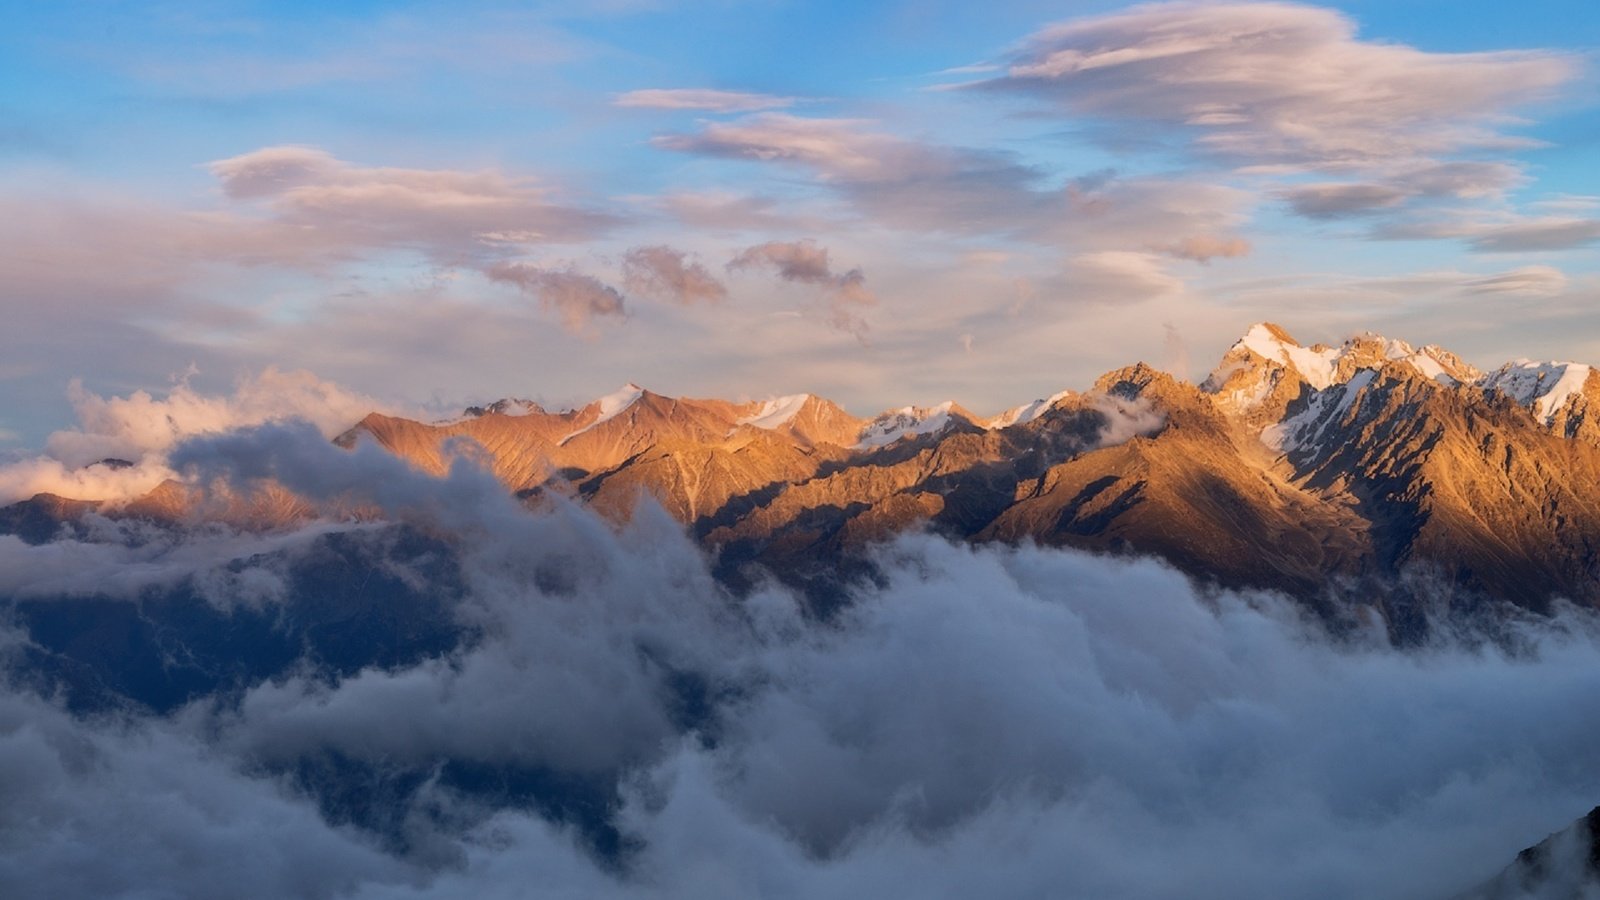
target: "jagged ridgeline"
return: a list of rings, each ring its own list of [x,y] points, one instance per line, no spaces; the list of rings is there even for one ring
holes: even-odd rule
[[[863,549],[905,530],[925,527],[957,539],[1045,544],[1160,557],[1205,584],[1279,591],[1332,615],[1357,604],[1379,610],[1400,636],[1419,627],[1431,605],[1508,602],[1540,612],[1560,597],[1584,605],[1600,604],[1600,379],[1585,364],[1517,362],[1483,374],[1444,349],[1363,335],[1336,346],[1302,346],[1276,325],[1253,326],[1198,387],[1141,364],[1108,373],[1083,392],[1067,391],[985,418],[952,403],[894,410],[866,421],[823,398],[804,394],[745,403],[666,397],[632,385],[575,410],[548,411],[528,401],[502,399],[441,423],[370,414],[336,440],[345,448],[370,441],[427,472],[444,473],[456,455],[476,455],[512,493],[535,505],[555,495],[579,499],[614,519],[628,517],[642,494],[653,497],[715,555],[719,576],[737,587],[766,572],[801,586],[824,608],[839,601],[853,577],[871,574]],[[234,486],[221,503],[214,488],[171,482],[145,497],[102,513],[178,525],[208,516],[259,529],[303,522],[328,512],[279,488]],[[38,542],[95,506],[42,495],[0,511],[0,527]]]

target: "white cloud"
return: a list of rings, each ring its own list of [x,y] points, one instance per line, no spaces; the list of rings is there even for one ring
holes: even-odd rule
[[[455,261],[481,253],[484,243],[501,244],[510,235],[518,242],[577,242],[598,236],[618,221],[612,215],[559,202],[551,189],[533,180],[493,171],[375,167],[352,164],[315,147],[279,146],[268,147],[208,164],[226,195],[235,200],[265,203],[271,217],[244,230],[240,252],[248,252],[251,240],[284,243],[300,254],[320,245],[327,252],[353,252],[375,248],[409,248],[438,260]]]
[[[74,382],[68,392],[79,424],[50,434],[43,454],[0,466],[0,505],[46,492],[75,499],[128,500],[141,496],[176,475],[167,465],[167,454],[187,438],[275,421],[301,419],[312,423],[327,439],[347,430],[368,413],[385,409],[385,404],[302,371],[285,372],[269,367],[256,375],[240,379],[231,395],[207,395],[179,382],[161,398],[141,390],[124,397],[96,395]],[[99,464],[107,459],[120,461],[111,465]]]
[[[1360,40],[1353,22],[1338,11],[1290,3],[1177,3],[1152,4],[1048,26],[1029,37],[1010,61],[1007,73],[974,86],[1036,98],[1075,115],[1151,123],[1187,134],[1204,151],[1238,161],[1334,167],[1361,166],[1418,159],[1475,147],[1502,148],[1524,143],[1499,131],[1509,110],[1545,98],[1578,75],[1578,61],[1571,55],[1546,51],[1435,53],[1397,44]]]

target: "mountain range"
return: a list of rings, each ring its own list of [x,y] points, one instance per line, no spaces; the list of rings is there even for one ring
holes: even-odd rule
[[[870,574],[862,550],[908,529],[925,527],[959,540],[1021,542],[1159,557],[1206,585],[1281,592],[1325,613],[1371,608],[1402,637],[1420,626],[1431,605],[1506,602],[1541,612],[1560,599],[1591,607],[1600,597],[1600,377],[1587,364],[1518,361],[1485,374],[1443,349],[1363,334],[1336,346],[1304,346],[1275,324],[1252,326],[1198,386],[1141,363],[1107,373],[1085,391],[1066,391],[984,418],[954,403],[896,409],[867,420],[809,393],[747,403],[667,397],[632,384],[576,409],[551,410],[514,398],[473,407],[451,421],[425,422],[373,412],[336,439],[342,447],[369,440],[426,472],[442,473],[463,453],[482,461],[507,488],[531,504],[555,496],[575,498],[614,518],[626,518],[641,496],[653,497],[715,556],[718,575],[734,585],[750,585],[768,572],[804,588],[821,608],[837,603],[852,576]],[[107,515],[180,523],[202,514],[265,527],[319,516],[317,507],[271,486],[231,494],[226,504],[204,503],[200,487],[174,481],[125,506],[102,506]],[[0,528],[39,540],[97,504],[41,495],[0,511]]]

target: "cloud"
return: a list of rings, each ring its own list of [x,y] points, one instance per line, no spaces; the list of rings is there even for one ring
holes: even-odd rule
[[[1285,190],[1281,195],[1289,204],[1295,213],[1308,218],[1324,220],[1369,215],[1398,206],[1409,196],[1406,191],[1389,185],[1340,183],[1304,185]]]
[[[1496,253],[1503,252],[1529,252],[1572,249],[1589,246],[1600,240],[1600,219],[1583,219],[1539,218],[1505,226],[1486,228],[1471,236],[1468,241],[1470,248],[1476,252]]]
[[[747,248],[739,253],[726,267],[731,271],[755,268],[771,268],[783,281],[823,288],[825,294],[827,320],[831,326],[864,339],[869,328],[861,312],[877,304],[877,297],[865,286],[865,275],[859,267],[839,274],[832,270],[828,249],[809,239],[792,242],[769,242]]]
[[[91,517],[84,521],[85,531],[74,540],[60,539],[32,546],[13,536],[0,536],[0,593],[17,600],[52,601],[75,598],[149,599],[157,590],[170,590],[187,584],[202,598],[224,610],[284,603],[291,589],[279,557],[302,554],[318,537],[336,531],[344,535],[355,534],[347,523],[319,523],[283,533],[249,534],[223,528],[198,528],[188,532],[168,530],[149,523]]]
[[[879,131],[866,120],[805,118],[782,114],[762,114],[728,122],[707,123],[698,133],[665,135],[653,139],[656,146],[680,152],[803,167],[873,220],[918,233],[1013,236],[1051,247],[1067,244],[1078,250],[1131,250],[1176,244],[1195,237],[1221,242],[1236,240],[1225,233],[1240,223],[1248,195],[1230,187],[1179,178],[1117,178],[1114,173],[1101,172],[1054,187],[1046,184],[1043,172],[1002,151],[949,146],[909,139]]]
[[[0,779],[7,801],[0,813],[0,831],[7,835],[8,854],[0,863],[0,892],[17,899],[131,895],[334,898],[357,888],[404,880],[414,872],[386,855],[370,839],[324,823],[315,809],[268,780],[245,777],[227,760],[218,758],[205,744],[152,723],[81,722],[38,699],[4,690],[0,694]]]
[[[1402,187],[1421,196],[1466,198],[1497,197],[1507,190],[1525,182],[1526,178],[1518,167],[1510,163],[1486,161],[1453,161],[1425,165],[1400,172],[1395,179]]]
[[[1326,183],[1297,185],[1278,192],[1295,213],[1308,218],[1325,220],[1376,214],[1395,209],[1416,198],[1447,198],[1472,199],[1503,196],[1505,190],[1521,183],[1524,179],[1519,169],[1509,163],[1456,161],[1415,166],[1386,172],[1389,179],[1381,183]]]
[[[43,454],[0,466],[0,505],[48,492],[73,499],[130,500],[143,495],[177,474],[166,464],[169,451],[188,438],[271,422],[293,419],[309,422],[325,440],[344,432],[369,413],[393,407],[302,371],[282,371],[272,367],[238,380],[231,395],[202,394],[183,380],[159,398],[142,389],[123,397],[97,395],[74,381],[67,392],[79,424],[50,434]],[[107,459],[120,461],[111,465],[99,464]]]
[[[1100,251],[1075,255],[1069,260],[1056,280],[1059,286],[1055,289],[1063,299],[1076,304],[1135,303],[1184,293],[1185,287],[1183,280],[1171,274],[1166,264],[1155,254],[1129,251]]]
[[[1579,73],[1575,56],[1554,52],[1432,53],[1401,45],[1359,40],[1354,23],[1338,11],[1288,3],[1178,3],[1153,4],[1049,26],[1031,35],[1009,60],[1006,74],[972,84],[971,88],[1019,95],[1050,104],[1071,115],[1157,126],[1188,137],[1200,151],[1235,161],[1337,168],[1418,159],[1475,147],[1505,148],[1522,142],[1499,131],[1509,110],[1547,97]]]
[[[337,178],[346,166],[329,153],[314,147],[286,145],[263,148],[243,155],[210,163],[207,168],[218,180],[225,194],[232,199],[253,199],[281,194],[300,187]]]
[[[661,135],[651,140],[656,146],[674,151],[749,160],[794,162],[816,168],[826,179],[840,181],[875,181],[931,174],[943,175],[971,167],[970,162],[984,158],[984,154],[968,157],[958,151],[943,151],[890,135],[869,131],[865,120],[808,118],[770,112],[733,121],[707,123],[699,133]]]
[[[1587,304],[1586,282],[1551,266],[1536,265],[1496,271],[1433,270],[1364,277],[1328,275],[1236,284],[1227,289],[1235,304],[1263,316],[1293,307],[1305,311],[1328,311],[1330,316],[1322,325],[1326,337],[1372,328],[1374,317],[1387,322],[1385,334],[1401,329],[1429,342],[1440,341],[1481,367],[1491,368],[1518,351],[1515,339],[1508,344],[1502,334],[1495,342],[1485,342],[1480,322],[1499,314],[1524,322],[1579,321]]]
[[[633,292],[684,305],[700,302],[714,304],[726,300],[727,287],[699,262],[688,261],[686,253],[663,245],[634,247],[625,253],[623,259],[623,274],[626,288]]]
[[[1024,222],[1048,199],[1031,190],[1041,173],[998,151],[951,147],[919,142],[876,131],[865,120],[808,118],[767,112],[733,121],[706,123],[699,133],[660,135],[651,142],[664,149],[709,156],[802,166],[815,172],[823,183],[835,186],[866,211],[898,226],[927,231],[1009,230]]]
[[[798,101],[794,98],[755,93],[708,89],[641,89],[627,92],[616,96],[612,104],[620,107],[677,110],[703,110],[720,113],[748,112],[789,107]]]
[[[1492,876],[1522,848],[1575,819],[1600,796],[1591,756],[1600,722],[1570,713],[1600,689],[1600,622],[1588,611],[1500,619],[1500,644],[1458,621],[1440,620],[1433,646],[1393,649],[1375,612],[1353,595],[1338,637],[1281,599],[1202,589],[1156,562],[1029,547],[964,546],[911,534],[877,551],[880,574],[825,623],[806,615],[802,599],[774,584],[735,596],[717,586],[708,561],[658,508],[645,505],[622,527],[561,503],[530,512],[466,460],[441,479],[420,474],[369,445],[341,452],[308,427],[276,424],[192,441],[174,455],[216,477],[280,477],[315,500],[355,491],[444,535],[461,575],[456,613],[475,635],[436,659],[336,673],[312,668],[158,718],[74,718],[8,684],[0,690],[0,774],[8,799],[0,819],[21,850],[0,861],[0,888],[9,896],[108,895],[133,888],[185,897],[216,894],[223,860],[244,852],[252,879],[231,892],[422,898],[540,891],[589,896],[823,896],[1372,897],[1452,896]],[[626,851],[596,858],[546,806],[577,781],[605,785],[595,805]],[[330,810],[376,805],[398,836],[326,824],[314,803],[331,797]],[[276,779],[339,759],[338,776],[285,792]],[[477,789],[444,777],[450,766],[473,766]],[[6,631],[11,672],[26,636]],[[498,790],[534,774],[528,794]]]
[[[1557,296],[1564,292],[1569,283],[1568,277],[1561,271],[1549,266],[1527,266],[1504,272],[1468,279],[1463,287],[1466,292],[1476,294],[1546,297]]]
[[[1251,251],[1250,242],[1240,238],[1223,238],[1207,235],[1198,235],[1185,238],[1171,244],[1158,248],[1162,252],[1177,258],[1206,263],[1215,258],[1233,258],[1245,256]]]
[[[527,263],[499,262],[485,271],[491,281],[509,284],[535,296],[544,307],[557,313],[566,327],[574,331],[584,331],[596,317],[622,318],[626,315],[624,298],[618,291],[595,278],[572,270],[557,270],[542,268]]]
[[[441,261],[457,261],[483,253],[486,244],[575,242],[599,236],[619,221],[614,215],[556,202],[551,190],[528,178],[509,176],[499,172],[371,167],[349,163],[315,147],[274,146],[208,164],[228,198],[264,204],[271,217],[243,230],[238,251],[247,253],[252,240],[284,243],[302,253],[318,245],[333,253],[382,248],[411,249]]]
[[[1382,223],[1371,231],[1371,237],[1383,240],[1432,240],[1458,238],[1465,241],[1469,250],[1482,253],[1563,251],[1582,248],[1600,240],[1600,219],[1569,215],[1530,215],[1512,211],[1489,209],[1448,209],[1421,213]]]

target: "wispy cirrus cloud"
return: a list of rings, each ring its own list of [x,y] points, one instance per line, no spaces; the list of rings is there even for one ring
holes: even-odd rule
[[[1558,251],[1582,248],[1600,241],[1600,219],[1557,215],[1523,215],[1514,213],[1476,214],[1460,211],[1447,211],[1440,215],[1411,218],[1387,224],[1375,230],[1374,236],[1381,239],[1402,240],[1458,238],[1465,240],[1470,251],[1482,253],[1504,253]]]
[[[1467,293],[1489,295],[1511,295],[1537,298],[1557,296],[1567,289],[1571,279],[1560,270],[1546,265],[1531,265],[1510,270],[1466,279],[1462,284],[1462,289]]]
[[[1517,146],[1529,143],[1502,130],[1509,110],[1547,97],[1578,74],[1579,62],[1573,54],[1544,51],[1433,53],[1398,44],[1361,40],[1354,23],[1339,11],[1291,3],[1176,3],[1141,5],[1126,11],[1065,22],[1038,30],[1009,58],[1005,74],[968,85],[975,89],[1012,94],[1043,102],[1070,114],[1153,124],[1183,134],[1201,151],[1237,162],[1336,168],[1429,157],[1468,148]]]
[[[1444,200],[1503,200],[1508,190],[1528,180],[1514,160],[1487,158],[1540,144],[1516,133],[1516,110],[1554,98],[1583,72],[1577,53],[1550,50],[1444,53],[1362,38],[1351,18],[1336,10],[1294,3],[1167,2],[1062,22],[1033,32],[1009,55],[1002,73],[946,88],[1014,96],[1069,118],[1083,132],[1124,150],[1138,144],[1185,151],[1202,165],[1226,164],[1239,173],[1265,179],[1264,192],[1285,202],[1292,213],[1313,220],[1388,218]],[[1487,239],[1470,244],[1477,251],[1520,246],[1516,240]],[[1311,173],[1340,180],[1303,181]]]
[[[1383,180],[1362,182],[1333,182],[1298,184],[1280,191],[1279,195],[1295,213],[1306,218],[1328,220],[1373,215],[1398,208],[1415,199],[1459,199],[1502,198],[1506,191],[1527,181],[1518,167],[1506,162],[1480,161],[1452,161],[1390,168],[1373,173]]]
[[[413,249],[431,258],[453,260],[482,253],[485,247],[500,244],[577,242],[597,237],[621,222],[617,215],[559,201],[552,189],[533,179],[492,170],[472,171],[365,166],[344,161],[317,147],[272,146],[208,164],[227,198],[246,204],[262,204],[266,217],[251,217],[251,234],[280,239],[297,249],[307,243],[349,252],[373,248]]]
[[[1569,218],[1537,218],[1509,225],[1489,228],[1469,237],[1469,247],[1476,252],[1527,252],[1571,249],[1590,246],[1600,241],[1600,220]]]
[[[615,107],[672,110],[693,110],[720,113],[750,112],[786,108],[797,104],[798,98],[759,93],[709,89],[639,89],[616,95],[612,102]]]
[[[1205,245],[1231,248],[1231,253],[1209,253],[1207,257],[1237,255],[1248,247],[1228,232],[1243,221],[1239,212],[1248,195],[1229,187],[1179,178],[1122,179],[1109,172],[1051,185],[1046,173],[1003,151],[945,145],[893,135],[865,120],[809,118],[771,113],[707,124],[696,133],[660,135],[653,141],[659,147],[685,153],[798,167],[813,173],[819,183],[846,198],[864,217],[896,228],[923,233],[1004,235],[1081,250],[1139,250]],[[1195,258],[1193,253],[1180,250],[1172,256]]]

